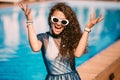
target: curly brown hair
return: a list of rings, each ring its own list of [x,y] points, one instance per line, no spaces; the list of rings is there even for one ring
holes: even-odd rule
[[[79,23],[76,15],[70,6],[66,5],[66,3],[61,2],[59,3],[58,3],[51,8],[48,19],[48,23],[51,28],[51,21],[50,23],[51,16],[54,12],[54,11],[58,10],[64,13],[64,14],[69,21],[69,23],[66,27],[61,34],[61,39],[60,50],[60,54],[63,56],[65,56],[68,52],[70,56],[69,58],[71,61],[74,56],[74,51],[76,48],[82,35],[82,31],[81,31]]]

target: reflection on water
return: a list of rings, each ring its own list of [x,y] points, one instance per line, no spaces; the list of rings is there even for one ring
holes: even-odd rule
[[[14,54],[17,52],[9,48],[2,48],[4,49],[0,49],[0,61],[9,61],[9,58],[14,58],[18,56]]]
[[[44,80],[45,77],[47,73],[43,61],[41,52],[36,53],[32,52],[32,51],[29,45],[27,37],[27,32],[25,16],[24,16],[22,11],[17,7],[11,7],[9,8],[1,8],[0,11],[0,80]],[[105,3],[101,3],[97,6],[96,4],[88,2],[72,1],[68,3],[72,6],[72,7],[76,13],[78,18],[81,25],[82,30],[84,30],[85,23],[86,24],[89,20],[89,15],[92,13],[96,12],[98,14],[97,15],[101,13],[104,17],[104,21],[103,21],[95,26],[90,34],[88,42],[88,52],[85,54],[80,58],[76,58],[76,67],[80,65],[91,58],[92,57],[97,53],[99,52],[114,42],[119,38],[120,38],[120,32],[119,34],[120,28],[120,22],[119,24],[120,18],[120,8],[119,3],[109,3],[106,5]],[[47,18],[49,11],[50,6],[54,4],[51,2],[47,2],[44,4],[45,3],[40,3],[31,5],[29,6],[33,9],[32,12],[34,20],[34,25],[36,33],[49,31],[49,28],[47,22]],[[112,7],[109,6],[113,5],[112,6]]]

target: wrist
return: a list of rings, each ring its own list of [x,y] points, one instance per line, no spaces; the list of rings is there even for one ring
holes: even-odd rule
[[[28,20],[27,19],[26,24],[29,25],[33,24],[33,21],[32,20]]]
[[[28,17],[28,15],[26,19],[32,21],[34,19],[32,17]]]
[[[85,27],[84,31],[88,32],[88,33],[92,31],[90,30],[92,29]]]

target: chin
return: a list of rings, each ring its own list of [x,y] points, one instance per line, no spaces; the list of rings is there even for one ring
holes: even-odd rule
[[[56,34],[56,36],[61,34],[59,33],[54,33],[55,36]]]
[[[56,34],[54,31],[52,35],[55,37],[59,37],[61,33],[56,32]]]
[[[59,35],[60,33],[61,32],[52,31],[54,35]]]

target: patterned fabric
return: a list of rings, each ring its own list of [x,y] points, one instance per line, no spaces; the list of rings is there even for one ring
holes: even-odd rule
[[[47,77],[46,75],[46,80],[80,80],[80,78],[75,68],[75,59],[73,59],[73,62],[71,62],[68,60],[68,56],[70,55],[67,55],[63,58],[61,60],[61,54],[60,56],[59,51],[52,36],[51,35],[47,33],[42,33],[44,34],[38,34],[37,36],[40,41],[42,41],[43,44],[42,49],[43,58],[46,66],[46,68],[48,72]]]

